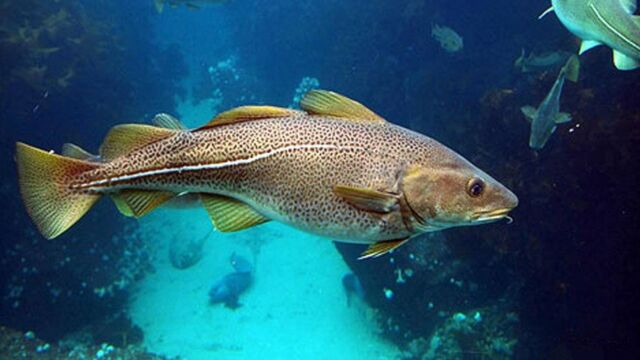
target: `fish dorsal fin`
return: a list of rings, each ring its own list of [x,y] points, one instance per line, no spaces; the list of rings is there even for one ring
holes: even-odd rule
[[[222,232],[232,232],[250,228],[268,221],[269,219],[260,214],[250,206],[238,200],[224,196],[209,194],[201,194],[201,198],[204,206],[208,213],[216,229]]]
[[[537,109],[531,106],[525,106],[521,108],[521,112],[525,115],[526,119],[530,122],[534,119],[537,113]]]
[[[165,113],[156,114],[152,120],[152,124],[158,127],[173,130],[183,131],[188,130],[186,126],[179,120],[173,116]]]
[[[305,94],[300,103],[300,107],[305,111],[314,115],[323,115],[337,117],[353,121],[383,124],[387,123],[384,119],[360,103],[356,101],[334,92],[323,90],[311,90]]]
[[[360,260],[372,258],[376,258],[396,249],[406,243],[410,238],[404,238],[404,239],[384,241],[380,241],[373,244],[368,247],[361,255],[358,259]]]
[[[111,129],[107,135],[100,149],[100,155],[105,161],[109,161],[124,155],[128,154],[132,151],[157,141],[170,137],[177,133],[177,131],[148,125],[134,124],[117,125]]]
[[[355,207],[362,210],[385,214],[397,209],[399,202],[399,195],[370,189],[365,189],[339,185],[333,188],[334,193]]]
[[[200,128],[198,130],[231,124],[262,119],[287,117],[293,115],[296,111],[289,109],[271,106],[257,106],[251,105],[249,106],[243,106],[235,108],[219,114],[207,124]]]
[[[637,0],[620,0],[621,4],[628,13],[629,14],[634,15],[637,9]]]
[[[126,216],[132,216],[138,218],[146,215],[177,195],[175,193],[171,192],[148,190],[122,190],[122,191],[112,196],[119,211]]]
[[[62,155],[68,157],[80,160],[89,161],[97,158],[97,156],[90,153],[79,146],[71,143],[65,143],[62,147]]]

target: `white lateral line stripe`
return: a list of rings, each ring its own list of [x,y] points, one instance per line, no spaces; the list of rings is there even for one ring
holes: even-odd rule
[[[589,6],[592,10],[596,16],[607,28],[613,32],[620,38],[628,44],[637,50],[640,51],[640,46],[629,39],[616,29],[609,23],[608,23],[600,13],[593,3],[590,3]]]
[[[351,146],[344,146],[321,144],[313,144],[309,145],[299,145],[287,146],[277,149],[245,159],[241,159],[219,163],[192,165],[178,167],[153,170],[130,174],[117,177],[98,180],[80,185],[80,187],[90,187],[106,185],[152,176],[195,171],[220,169],[222,168],[250,164],[256,161],[262,160],[278,154],[290,151],[305,150],[360,150],[364,151],[365,149],[361,147]]]

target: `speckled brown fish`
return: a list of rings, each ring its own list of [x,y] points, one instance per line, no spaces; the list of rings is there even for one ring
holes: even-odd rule
[[[307,94],[301,103],[302,111],[266,106],[244,106],[222,113],[200,129],[187,130],[167,116],[161,121],[162,126],[122,125],[114,127],[107,136],[97,158],[77,150],[63,156],[40,150],[22,143],[17,143],[17,159],[21,190],[27,210],[43,235],[48,238],[57,237],[82,217],[102,195],[111,195],[121,213],[140,217],[176,196],[198,193],[218,231],[236,231],[274,220],[338,241],[372,244],[363,257],[377,256],[392,250],[420,233],[458,226],[481,224],[505,218],[519,201],[512,192],[453,151],[433,139],[389,123],[359,103],[332,92],[317,90]]]

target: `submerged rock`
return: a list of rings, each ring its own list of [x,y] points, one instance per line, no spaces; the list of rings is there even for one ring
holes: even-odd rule
[[[211,230],[207,235],[201,238],[197,238],[177,237],[172,240],[169,250],[169,255],[171,263],[174,267],[181,270],[189,268],[199,262],[202,257],[204,243],[211,233]]]

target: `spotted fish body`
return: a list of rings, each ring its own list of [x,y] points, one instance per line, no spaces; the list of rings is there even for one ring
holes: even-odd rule
[[[489,183],[488,187],[500,192],[506,203],[483,213],[504,215],[518,203],[508,190],[453,151],[432,139],[378,118],[360,119],[284,109],[269,110],[262,116],[251,115],[249,119],[213,120],[213,125],[190,131],[157,129],[159,139],[126,152],[112,151],[109,143],[122,142],[121,134],[129,129],[115,130],[116,135],[108,136],[101,152],[107,161],[89,170],[80,172],[64,182],[68,191],[89,195],[102,194],[118,195],[129,191],[168,194],[159,201],[153,202],[158,197],[137,197],[124,206],[135,214],[136,201],[155,207],[174,194],[199,193],[217,226],[216,217],[237,205],[247,207],[239,216],[246,220],[246,226],[235,226],[235,231],[269,220],[277,220],[305,231],[342,241],[369,244],[406,239],[421,232],[449,227],[435,221],[428,225],[424,218],[431,217],[436,221],[439,200],[429,208],[409,199],[407,189],[414,187],[408,180],[410,173],[429,172],[436,183],[447,174],[471,172]],[[208,194],[215,195],[214,206],[207,207]],[[443,186],[440,197],[448,197]],[[336,186],[348,186],[347,190],[340,191]],[[334,93],[316,92],[331,97]],[[365,112],[364,117],[376,116]],[[19,169],[21,151],[19,146]]]

